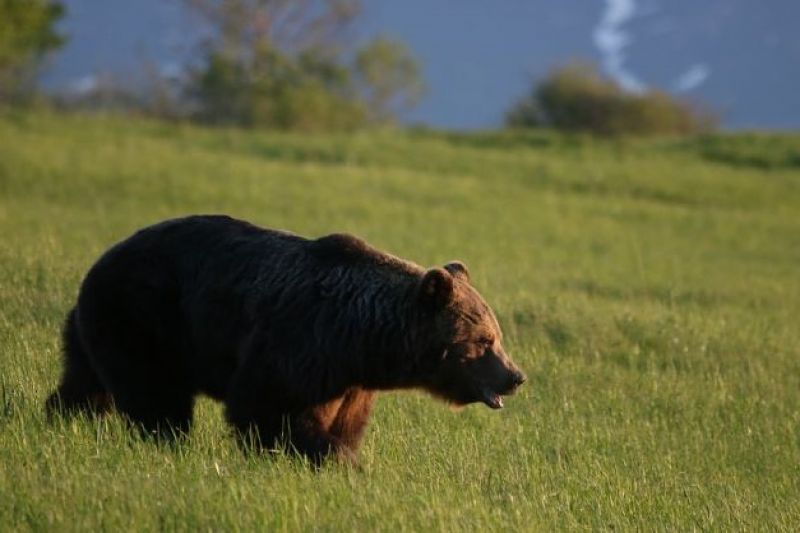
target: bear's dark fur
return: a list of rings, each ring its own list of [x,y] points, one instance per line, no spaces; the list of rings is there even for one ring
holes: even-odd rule
[[[227,419],[243,436],[249,433],[266,446],[281,443],[317,462],[330,453],[349,459],[357,449],[377,390],[421,388],[458,405],[481,401],[494,408],[502,407],[501,395],[511,393],[525,378],[501,349],[501,332],[493,313],[470,284],[466,269],[460,262],[429,270],[374,249],[353,236],[337,234],[311,240],[288,233],[269,230],[223,216],[195,216],[164,222],[142,230],[108,250],[89,271],[64,327],[64,372],[60,386],[47,401],[48,411],[105,411],[112,405],[144,430],[165,436],[189,430],[195,395],[202,393],[225,402]]]

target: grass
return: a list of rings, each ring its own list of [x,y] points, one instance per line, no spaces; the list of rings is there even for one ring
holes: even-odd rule
[[[800,137],[780,136],[780,150],[762,155],[740,138],[608,142],[542,133],[453,135],[419,131],[317,136],[214,130],[128,119],[5,112],[0,123],[0,530],[332,530],[441,531],[618,529],[629,530],[796,530],[800,525],[800,201]],[[164,218],[199,212],[220,212],[312,236],[350,230],[382,248],[429,266],[457,258],[469,264],[473,280],[497,311],[506,333],[508,350],[529,375],[529,384],[498,413],[477,405],[457,413],[421,394],[384,394],[380,399],[361,454],[361,472],[329,464],[318,474],[290,457],[248,457],[237,451],[215,402],[201,400],[196,425],[189,440],[171,448],[135,439],[115,415],[98,422],[82,419],[46,424],[40,407],[59,377],[59,326],[88,267],[105,248],[140,227]]]

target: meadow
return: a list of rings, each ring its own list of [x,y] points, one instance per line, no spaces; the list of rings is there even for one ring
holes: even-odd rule
[[[383,531],[717,530],[797,531],[800,521],[800,136],[741,134],[688,139],[604,140],[542,132],[457,134],[418,130],[309,135],[207,129],[128,118],[71,116],[7,111],[0,115],[0,531],[170,530]],[[201,399],[190,438],[172,447],[137,439],[115,414],[103,419],[45,420],[41,403],[58,381],[61,321],[73,303],[82,276],[103,250],[145,224],[190,213],[224,213],[312,237],[347,230],[386,250],[426,266],[461,258],[469,266],[474,283],[495,308],[505,332],[507,349],[530,379],[499,413],[477,404],[457,412],[421,393],[388,393],[380,396],[361,454],[360,470],[329,464],[318,473],[292,457],[245,455],[234,445],[217,403]]]

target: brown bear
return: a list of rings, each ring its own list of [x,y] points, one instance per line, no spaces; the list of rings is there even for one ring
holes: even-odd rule
[[[491,309],[471,285],[466,267],[458,261],[429,270],[375,249],[356,237],[339,233],[311,240],[285,232],[270,230],[224,216],[193,216],[150,225],[109,249],[88,272],[64,328],[64,370],[60,386],[47,401],[48,412],[104,411],[112,405],[145,432],[167,437],[189,430],[195,396],[202,393],[225,403],[227,421],[242,434],[265,446],[282,445],[318,463],[330,453],[351,460],[359,445],[377,391],[418,388],[459,406],[480,401],[495,409],[503,407],[502,396],[512,393],[526,378],[503,351],[501,330]]]

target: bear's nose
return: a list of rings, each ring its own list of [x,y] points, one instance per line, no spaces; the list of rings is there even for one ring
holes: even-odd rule
[[[523,384],[527,379],[527,376],[523,373],[521,371],[517,371],[516,373],[515,371],[513,378],[512,378],[515,386],[519,386]]]

